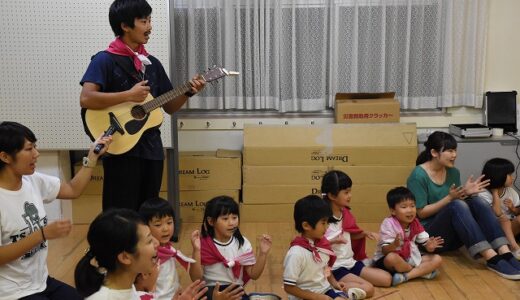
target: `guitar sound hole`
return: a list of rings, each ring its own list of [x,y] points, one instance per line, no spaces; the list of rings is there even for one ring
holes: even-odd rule
[[[131,110],[131,114],[134,119],[143,119],[146,115],[146,114],[142,106],[138,105],[136,106],[134,106]]]

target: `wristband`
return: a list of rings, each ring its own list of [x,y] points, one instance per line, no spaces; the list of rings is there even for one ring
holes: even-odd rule
[[[41,231],[42,239],[43,237],[43,242],[46,242],[47,241],[44,233],[44,229],[43,228],[39,231]]]
[[[184,95],[190,98],[196,94],[197,93],[193,93],[190,91],[186,91],[188,92],[184,93]]]
[[[82,165],[87,168],[93,168],[95,167],[97,162],[89,159],[86,155],[84,158],[83,156],[83,160]]]

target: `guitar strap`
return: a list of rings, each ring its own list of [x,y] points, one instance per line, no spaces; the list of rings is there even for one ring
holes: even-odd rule
[[[106,53],[110,55],[116,64],[124,70],[124,71],[138,82],[142,81],[141,80],[133,64],[132,60],[128,57],[115,54],[105,51]]]

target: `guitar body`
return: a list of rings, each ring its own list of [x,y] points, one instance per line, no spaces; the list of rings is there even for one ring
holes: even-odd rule
[[[163,120],[163,114],[158,108],[191,90],[192,87],[189,81],[182,85],[158,97],[154,98],[149,94],[147,98],[141,103],[131,102],[126,102],[103,109],[96,110],[92,109],[82,109],[81,113],[85,131],[93,141],[103,134],[112,134],[113,139],[107,152],[114,155],[122,154],[133,148],[137,143],[145,131],[151,128],[159,126]],[[218,67],[214,67],[209,69],[206,73],[199,75],[205,82],[211,82],[228,75],[238,75],[238,72],[228,71],[226,69]]]
[[[107,152],[114,155],[122,154],[133,148],[146,130],[160,125],[163,120],[163,115],[160,109],[156,109],[142,115],[134,116],[132,111],[150,101],[154,98],[149,94],[147,98],[142,103],[130,102],[123,103],[103,109],[96,110],[92,109],[87,109],[82,112],[85,130],[90,137],[94,140],[103,134],[111,125],[111,114],[118,121],[124,133],[117,132],[113,133],[113,139]]]

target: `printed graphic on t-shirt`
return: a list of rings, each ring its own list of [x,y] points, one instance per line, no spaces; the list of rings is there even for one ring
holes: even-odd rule
[[[13,243],[24,238],[34,232],[43,228],[48,223],[47,216],[42,219],[40,218],[38,210],[34,204],[29,202],[24,202],[24,214],[21,215],[21,217],[27,225],[27,227],[21,229],[18,234],[11,235],[10,238]],[[21,257],[22,260],[32,257],[36,253],[42,249],[47,247],[46,243],[42,242]]]

